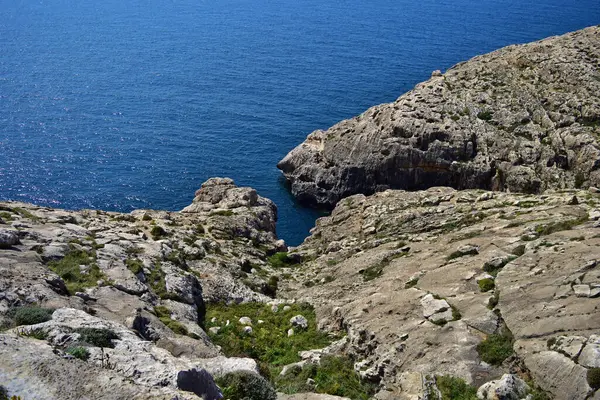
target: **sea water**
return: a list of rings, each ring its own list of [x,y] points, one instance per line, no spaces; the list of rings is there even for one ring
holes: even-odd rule
[[[195,190],[210,176],[232,177],[238,185],[251,186],[274,201],[279,207],[278,235],[291,244],[300,243],[321,213],[300,207],[289,194],[275,164],[314,129],[324,129],[371,106],[393,100],[438,69],[444,70],[456,63],[509,44],[527,42],[600,23],[600,1],[520,0],[131,0],[0,0],[0,198],[70,209],[94,208],[127,212],[137,208],[179,210],[191,202]]]

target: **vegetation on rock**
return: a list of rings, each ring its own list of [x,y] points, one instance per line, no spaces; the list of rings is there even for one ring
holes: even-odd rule
[[[225,399],[234,400],[277,400],[277,394],[269,382],[261,376],[247,371],[239,371],[226,374],[222,377],[217,379],[216,382],[222,390]]]
[[[477,400],[477,388],[469,385],[462,379],[451,376],[445,375],[436,377],[436,384],[441,394],[441,400]]]
[[[82,346],[71,346],[66,349],[65,352],[70,355],[81,360],[86,361],[87,361],[90,355],[89,351],[84,347]]]
[[[51,320],[54,309],[43,308],[38,306],[32,305],[34,306],[28,306],[18,307],[14,308],[9,311],[8,316],[11,317],[14,322],[15,326],[32,325],[45,322]]]
[[[512,334],[507,332],[500,334],[490,334],[485,340],[478,344],[477,349],[479,355],[484,362],[497,366],[502,364],[504,360],[513,354],[513,344],[514,340]]]
[[[308,363],[303,368],[297,367],[293,367],[283,376],[278,376],[275,381],[278,390],[287,394],[291,394],[303,392],[314,392],[340,396],[358,400],[367,400],[376,392],[377,385],[373,383],[362,381],[354,369],[352,360],[344,356],[323,356],[318,364]]]
[[[235,305],[213,304],[207,305],[206,319],[210,337],[213,342],[221,347],[225,355],[232,357],[249,357],[258,360],[263,366],[264,373],[272,370],[275,376],[283,366],[300,360],[299,351],[322,348],[331,343],[332,339],[325,333],[317,330],[315,313],[313,307],[305,303],[299,304],[292,304],[286,312],[281,305],[277,312],[272,311],[271,306],[261,303],[247,303]],[[290,318],[300,314],[308,320],[308,329],[299,331],[288,337],[287,331],[291,328]],[[253,333],[246,333],[243,325],[238,322],[241,317],[249,317],[252,321]],[[210,332],[211,327],[220,327],[217,333]],[[216,318],[215,322],[211,321]]]
[[[493,279],[487,278],[485,278],[478,281],[478,285],[481,292],[487,292],[494,289],[495,288],[495,284]]]
[[[105,278],[103,274],[96,263],[94,254],[88,252],[83,250],[71,250],[65,257],[57,261],[52,261],[47,266],[64,280],[70,295],[78,292],[88,287],[92,287],[96,286],[98,281]]]
[[[119,339],[119,336],[113,331],[108,329],[98,328],[80,328],[73,330],[80,335],[79,341],[85,343],[98,347],[105,348],[114,348],[113,340]]]
[[[589,385],[595,390],[600,389],[600,368],[589,368],[587,372],[587,380]]]

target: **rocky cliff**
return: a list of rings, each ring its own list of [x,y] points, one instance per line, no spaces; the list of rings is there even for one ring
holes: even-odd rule
[[[211,178],[197,191],[191,204],[180,212],[137,210],[127,214],[92,210],[68,211],[14,202],[0,202],[0,400],[19,394],[23,399],[170,399],[333,400],[338,399],[461,400],[547,400],[551,399],[600,400],[600,193],[597,169],[600,104],[600,28],[593,28],[523,46],[514,46],[474,59],[435,76],[391,104],[374,107],[359,117],[314,133],[280,163],[297,196],[311,203],[337,204],[330,216],[319,219],[304,244],[290,250],[275,234],[276,206],[251,188],[239,188],[228,178]],[[392,190],[388,187],[427,188],[421,191]]]
[[[599,159],[600,107],[600,27],[591,27],[583,30],[529,44],[509,47],[461,63],[442,73],[436,70],[428,81],[421,83],[392,103],[373,107],[356,117],[343,121],[324,131],[318,130],[310,134],[304,142],[290,152],[278,165],[291,185],[292,194],[305,203],[332,206],[344,197],[358,193],[369,194],[391,188],[414,190],[437,186],[450,186],[458,189],[477,188],[518,192],[538,193],[550,188],[576,188],[600,185]]]
[[[548,392],[549,398],[564,399],[598,398],[588,382],[588,372],[600,366],[600,251],[600,195],[587,191],[567,191],[539,196],[441,188],[432,188],[426,191],[410,192],[389,190],[369,197],[357,195],[341,200],[330,217],[319,219],[311,235],[294,253],[308,261],[294,270],[281,291],[289,296],[309,300],[316,305],[321,327],[348,332],[344,350],[357,360],[356,368],[364,379],[378,381],[382,387],[376,399],[414,399],[433,398],[431,376],[452,375],[478,386],[506,374],[515,374]]]
[[[268,301],[265,278],[243,272],[248,264],[269,271],[266,253],[285,249],[275,236],[276,207],[270,200],[260,197],[253,189],[236,187],[230,179],[210,179],[198,190],[192,204],[180,212],[140,210],[127,214],[87,210],[72,212],[13,202],[0,203],[0,325],[6,330],[0,333],[0,386],[27,399],[163,399],[222,398],[213,380],[231,371],[258,371],[256,362],[248,358],[226,358],[204,331],[205,302]]]

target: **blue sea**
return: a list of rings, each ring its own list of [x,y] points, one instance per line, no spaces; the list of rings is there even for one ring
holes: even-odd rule
[[[0,0],[0,198],[70,209],[94,208],[127,212],[137,208],[179,210],[191,202],[195,190],[209,177],[225,175],[275,201],[279,209],[278,235],[292,245],[302,241],[320,213],[297,205],[286,189],[275,164],[311,131],[326,128],[371,106],[393,100],[438,69],[444,70],[456,63],[509,44],[527,42],[600,23],[600,1],[596,0],[477,0],[75,0]]]

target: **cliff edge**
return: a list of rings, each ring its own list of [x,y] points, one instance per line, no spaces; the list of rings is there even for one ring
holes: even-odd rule
[[[369,194],[391,188],[410,190],[426,189],[432,186],[449,186],[458,189],[478,188],[514,192],[540,193],[547,189],[574,188],[600,185],[599,158],[600,110],[600,27],[596,26],[529,44],[510,46],[456,65],[443,74],[436,70],[428,81],[421,83],[392,103],[375,106],[356,117],[343,121],[324,131],[318,130],[310,134],[304,142],[292,150],[278,165],[291,185],[292,194],[305,204],[333,206],[342,198],[357,193]]]

